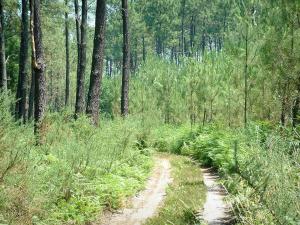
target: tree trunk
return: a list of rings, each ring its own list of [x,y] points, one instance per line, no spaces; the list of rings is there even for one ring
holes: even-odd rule
[[[31,10],[33,22],[33,34],[32,38],[33,46],[34,63],[35,81],[35,97],[34,102],[35,100],[34,114],[35,124],[34,128],[35,134],[40,134],[41,128],[41,124],[43,120],[45,112],[46,102],[46,89],[45,70],[46,68],[44,55],[44,51],[42,39],[41,21],[40,12],[40,0],[31,0],[33,4],[31,6]]]
[[[128,97],[129,91],[129,86],[130,56],[130,45],[129,40],[130,42],[129,34],[129,30],[128,5],[127,0],[122,0],[122,9],[123,29],[123,62],[122,77],[122,81],[121,102],[121,115],[125,117],[126,116],[128,115],[129,105],[129,101]]]
[[[78,59],[77,57],[78,62],[77,66],[79,66],[80,52],[80,44],[81,40],[80,33],[80,25],[81,21],[80,23],[79,9],[78,0],[74,0],[75,15],[76,29],[77,46],[77,51]]]
[[[147,61],[146,60],[146,51],[145,42],[145,38],[143,35],[142,39],[143,53],[143,62]]]
[[[300,103],[300,79],[299,79],[298,83],[297,87],[298,85],[298,91],[296,99],[292,109],[292,114],[293,118],[292,119],[292,123],[293,127],[296,127],[298,124],[299,126],[300,120],[298,116]]]
[[[1,90],[6,91],[7,89],[7,77],[6,66],[5,47],[4,28],[4,19],[3,4],[3,0],[1,0],[0,3],[0,88]]]
[[[99,115],[99,102],[103,69],[104,52],[105,38],[106,13],[106,0],[97,0],[96,13],[95,27],[94,46],[93,52],[92,63],[90,82],[87,106],[86,113],[91,116],[94,125],[98,125]]]
[[[113,61],[111,58],[109,61],[109,77],[111,78],[112,77],[113,67]]]
[[[32,119],[34,112],[34,101],[35,85],[35,79],[34,70],[32,66],[31,77],[31,83],[29,97],[28,115],[28,120]],[[33,60],[32,61],[33,63]]]
[[[244,126],[247,127],[247,114],[248,96],[248,29],[249,29],[247,24],[246,30],[245,45],[245,51],[246,51],[245,55],[245,59],[244,76],[244,86],[245,84],[244,91]]]
[[[204,56],[206,44],[206,38],[204,33],[203,32],[201,42],[201,46],[202,56]]]
[[[186,0],[182,0],[181,5],[181,11],[182,9],[181,14],[181,44],[182,56],[186,55],[185,54],[185,44],[184,29],[185,16],[185,12]]]
[[[281,118],[280,116],[281,125],[284,126],[286,125],[286,107],[287,103],[286,98],[287,84],[285,84],[283,88],[283,92],[281,102]]]
[[[81,28],[80,39],[79,56],[77,72],[77,84],[76,97],[75,112],[75,116],[76,118],[81,114],[84,112],[85,104],[85,95],[84,86],[85,80],[86,60],[86,38],[87,18],[87,0],[82,0],[82,16],[80,30]]]
[[[69,43],[69,26],[68,11],[66,11],[65,14],[65,41],[66,59],[66,81],[65,86],[66,84],[65,91],[65,106],[68,106],[69,104],[70,86],[70,66]],[[67,10],[68,8],[68,4],[69,0],[65,0],[65,5]]]
[[[33,118],[34,114],[34,104],[35,86],[35,79],[34,62],[35,61],[34,58],[35,58],[33,50],[34,48],[34,43],[32,38],[31,41],[31,50],[32,48],[31,55],[31,81],[29,97],[28,117],[28,120],[30,120]],[[30,0],[30,32],[31,38],[34,36],[33,35],[33,17],[32,8],[33,4],[32,1],[34,0]]]
[[[16,101],[16,116],[17,120],[22,118],[24,123],[26,122],[26,98],[27,86],[26,88],[27,80],[27,67],[26,69],[28,58],[28,0],[22,0],[22,5],[21,36],[20,50],[19,63],[19,73],[17,90]]]
[[[194,52],[194,41],[196,32],[195,21],[195,17],[193,16],[191,17],[190,32],[190,50],[189,55],[192,56]]]

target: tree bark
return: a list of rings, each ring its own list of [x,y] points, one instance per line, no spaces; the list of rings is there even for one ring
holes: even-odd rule
[[[192,56],[194,52],[194,43],[196,31],[195,21],[195,17],[192,15],[191,19],[190,30],[190,50],[189,55]]]
[[[29,97],[28,117],[28,120],[30,120],[33,118],[34,114],[34,104],[35,86],[35,79],[34,64],[35,58],[33,50],[34,48],[34,43],[35,42],[31,41],[31,50],[32,48],[31,55],[31,83]],[[31,39],[33,36],[33,14],[32,12],[33,0],[30,0],[30,12],[31,10],[30,17],[30,31]],[[32,38],[31,40],[33,40]]]
[[[104,54],[105,38],[106,13],[106,0],[97,0],[96,13],[95,28],[94,41],[94,45],[92,61],[92,66],[90,80],[90,84],[89,89],[87,106],[86,113],[91,116],[94,125],[98,125],[99,117],[99,104],[103,69]]]
[[[206,41],[206,37],[204,33],[203,32],[201,42],[201,47],[202,55],[203,57],[205,53]]]
[[[6,91],[7,89],[7,75],[6,66],[5,47],[4,28],[4,19],[3,4],[3,0],[1,0],[0,3],[0,88],[2,91]]]
[[[123,61],[122,80],[121,101],[121,115],[124,116],[124,117],[128,115],[129,105],[129,101],[128,97],[129,93],[129,81],[130,61],[130,48],[129,27],[128,4],[127,0],[122,0],[122,9],[123,29]]]
[[[69,20],[68,11],[66,11],[65,14],[65,41],[66,59],[66,81],[65,86],[66,84],[65,91],[65,106],[68,106],[69,104],[70,86],[70,62],[69,45]],[[68,8],[68,4],[69,0],[65,0],[65,5],[67,10]]]
[[[34,112],[34,101],[35,85],[35,75],[33,67],[32,66],[31,75],[31,83],[29,97],[28,116],[28,120],[31,120],[33,116]],[[33,60],[32,61],[33,63]]]
[[[286,125],[286,112],[287,98],[286,94],[287,88],[287,84],[284,84],[282,97],[281,102],[281,115],[280,117],[281,125],[284,126]]]
[[[299,79],[297,87],[298,85],[297,92],[298,90],[297,96],[292,109],[292,114],[293,118],[292,119],[292,123],[293,127],[297,127],[295,126],[299,125],[300,121],[298,114],[299,113],[300,97],[300,81]]]
[[[185,43],[184,28],[185,16],[185,12],[186,0],[182,0],[181,5],[182,8],[180,9],[182,10],[181,15],[181,44],[182,56],[186,55],[185,54]]]
[[[34,112],[34,116],[35,124],[34,128],[35,134],[41,135],[41,127],[45,112],[46,104],[46,88],[45,69],[46,69],[43,45],[42,38],[41,21],[40,10],[40,0],[31,0],[33,4],[31,6],[31,10],[33,21],[33,34],[32,38],[33,46],[34,64],[35,82],[35,95],[34,102],[35,100]]]
[[[84,113],[85,105],[85,93],[84,86],[85,80],[86,60],[86,38],[87,18],[87,0],[82,0],[82,16],[80,30],[80,41],[78,66],[77,71],[77,84],[76,95],[75,114],[76,119],[80,114]]]
[[[145,42],[145,38],[143,35],[142,40],[143,54],[143,62],[147,61],[146,60],[146,51]]]
[[[245,55],[245,59],[244,76],[244,86],[245,84],[244,91],[244,126],[247,127],[247,115],[248,97],[248,28],[249,30],[248,25],[246,25],[246,29],[245,46],[245,51],[246,51]]]
[[[28,60],[28,0],[22,0],[22,4],[21,35],[20,52],[19,61],[19,74],[17,90],[16,100],[16,116],[17,120],[22,118],[24,123],[26,122],[26,100],[27,86],[26,88],[27,80],[27,68],[26,68]]]
[[[78,59],[77,57],[78,62],[77,66],[79,66],[80,52],[80,44],[81,40],[80,33],[80,27],[81,21],[80,23],[79,9],[78,0],[74,0],[75,16],[76,27],[76,31],[77,47],[77,51]]]

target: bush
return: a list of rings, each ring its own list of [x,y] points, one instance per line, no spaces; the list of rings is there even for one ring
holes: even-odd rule
[[[125,198],[132,195],[142,188],[152,165],[149,155],[149,151],[136,147],[138,135],[142,131],[142,127],[134,123],[134,119],[124,120],[118,117],[113,121],[108,120],[103,121],[100,128],[96,128],[91,125],[89,119],[84,117],[74,121],[68,113],[64,112],[60,115],[55,113],[47,115],[44,122],[45,132],[44,144],[40,146],[35,145],[32,125],[22,126],[13,123],[13,119],[9,117],[0,119],[7,121],[0,124],[0,175],[4,173],[0,188],[0,223],[19,224],[59,224],[66,223],[81,224],[92,220],[106,208],[118,208],[123,206]],[[13,167],[9,165],[13,159]],[[0,105],[0,109],[5,108]]]
[[[299,222],[300,216],[300,188],[299,184],[300,180],[299,175],[299,142],[291,132],[290,130],[282,130],[282,128],[277,128],[265,123],[251,123],[247,130],[235,130],[225,129],[219,126],[213,125],[193,131],[182,128],[176,128],[172,133],[166,132],[172,135],[171,141],[162,146],[171,152],[175,152],[190,156],[198,160],[205,166],[215,167],[224,178],[224,182],[231,194],[231,198],[238,217],[238,221],[242,224],[288,224],[295,225]],[[163,137],[163,131],[160,131],[160,137]]]

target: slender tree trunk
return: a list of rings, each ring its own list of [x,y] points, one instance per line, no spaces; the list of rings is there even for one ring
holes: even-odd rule
[[[190,32],[190,56],[192,56],[194,52],[194,42],[196,30],[195,25],[195,17],[193,16],[191,17]]]
[[[34,36],[33,29],[33,15],[32,11],[33,7],[33,0],[30,0],[30,27],[31,43],[31,47],[32,51],[31,52],[31,81],[29,97],[28,117],[28,120],[30,120],[33,118],[34,114],[34,104],[35,86],[35,75],[34,66],[35,58],[33,50],[34,49],[33,34]]]
[[[66,11],[65,14],[65,41],[66,59],[66,71],[65,96],[65,106],[68,106],[69,104],[70,86],[70,63],[69,46],[69,20],[68,11]],[[68,6],[69,0],[65,0],[65,5],[67,10],[68,8]]]
[[[143,35],[142,39],[143,53],[143,60],[145,63],[146,59],[146,51],[145,42],[145,38]]]
[[[292,108],[292,126],[295,127],[299,124],[300,120],[299,122],[298,112],[299,114],[300,95],[300,77],[298,74],[297,89],[297,96],[295,100],[294,104]],[[294,54],[294,21],[292,21],[291,24],[291,57],[295,58],[293,57],[295,56]]]
[[[80,30],[81,28],[80,39],[79,58],[78,63],[79,63],[77,71],[77,85],[76,96],[75,113],[75,117],[76,117],[80,116],[78,115],[84,113],[85,103],[85,95],[84,86],[85,80],[86,60],[86,38],[87,18],[87,0],[82,0],[82,16]]]
[[[92,63],[90,82],[88,97],[87,108],[86,110],[87,114],[91,116],[94,125],[98,125],[99,117],[99,102],[103,69],[104,52],[105,38],[106,13],[106,0],[97,0],[96,13],[95,28],[94,45]]]
[[[27,86],[26,88],[27,80],[27,72],[28,52],[28,0],[22,0],[21,31],[20,55],[19,58],[19,73],[17,90],[16,103],[16,116],[17,120],[22,118],[24,123],[26,122],[26,98]]]
[[[32,66],[31,75],[31,83],[29,97],[28,115],[28,120],[31,120],[33,116],[34,112],[34,101],[35,85],[35,75],[33,67]],[[32,61],[33,63],[33,60]]]
[[[74,0],[75,15],[76,29],[76,33],[77,47],[77,51],[78,59],[77,57],[78,62],[77,66],[79,66],[80,62],[79,63],[80,57],[80,45],[81,41],[80,28],[81,20],[80,22],[79,7],[78,0]]]
[[[111,78],[112,77],[113,67],[113,61],[111,58],[109,61],[109,77]]]
[[[181,14],[181,44],[182,56],[186,55],[185,54],[185,43],[184,30],[185,14],[186,0],[182,0],[181,5],[181,11],[182,9]]]
[[[206,41],[205,34],[202,34],[201,47],[202,52],[202,56],[204,56],[206,44]]]
[[[171,49],[171,62],[175,61],[174,60],[174,51],[175,47],[173,46]]]
[[[41,21],[40,10],[40,0],[31,0],[33,4],[31,6],[31,10],[33,21],[33,34],[32,38],[33,46],[34,63],[35,81],[35,106],[34,113],[35,125],[34,129],[36,134],[40,134],[41,124],[43,120],[45,112],[46,102],[46,87],[45,70],[46,68],[44,55],[44,51],[42,39]]]
[[[7,89],[7,77],[6,66],[5,47],[4,28],[4,19],[3,4],[3,0],[0,0],[0,88],[2,91],[6,91]]]
[[[281,116],[280,121],[281,119],[281,125],[284,126],[285,126],[286,122],[286,104],[287,106],[286,100],[287,96],[286,98],[287,84],[284,84],[282,97],[281,102]]]
[[[177,48],[179,46],[175,46],[174,51],[175,64],[178,65],[179,63],[179,59],[178,55],[179,55]]]
[[[121,115],[125,117],[126,116],[128,115],[129,107],[129,87],[130,57],[130,48],[129,27],[129,23],[128,8],[128,4],[127,0],[122,0],[122,9],[123,29],[123,59],[122,80],[121,101]]]
[[[292,119],[292,123],[293,127],[297,127],[295,126],[299,125],[300,121],[299,117],[298,113],[299,115],[300,99],[300,78],[298,79],[297,90],[297,96],[292,109],[292,114],[293,118]]]
[[[202,123],[203,127],[204,127],[207,117],[207,110],[208,109],[204,108],[203,115],[203,119]]]
[[[244,91],[244,126],[247,127],[247,114],[248,96],[248,29],[249,29],[247,24],[246,30],[245,45],[245,52],[246,50],[245,56],[245,60],[244,77],[244,86],[245,84]]]

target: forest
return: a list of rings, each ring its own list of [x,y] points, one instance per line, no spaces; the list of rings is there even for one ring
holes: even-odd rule
[[[300,0],[63,0],[0,0],[0,225],[11,225],[221,225],[225,224],[266,225],[300,225]]]

